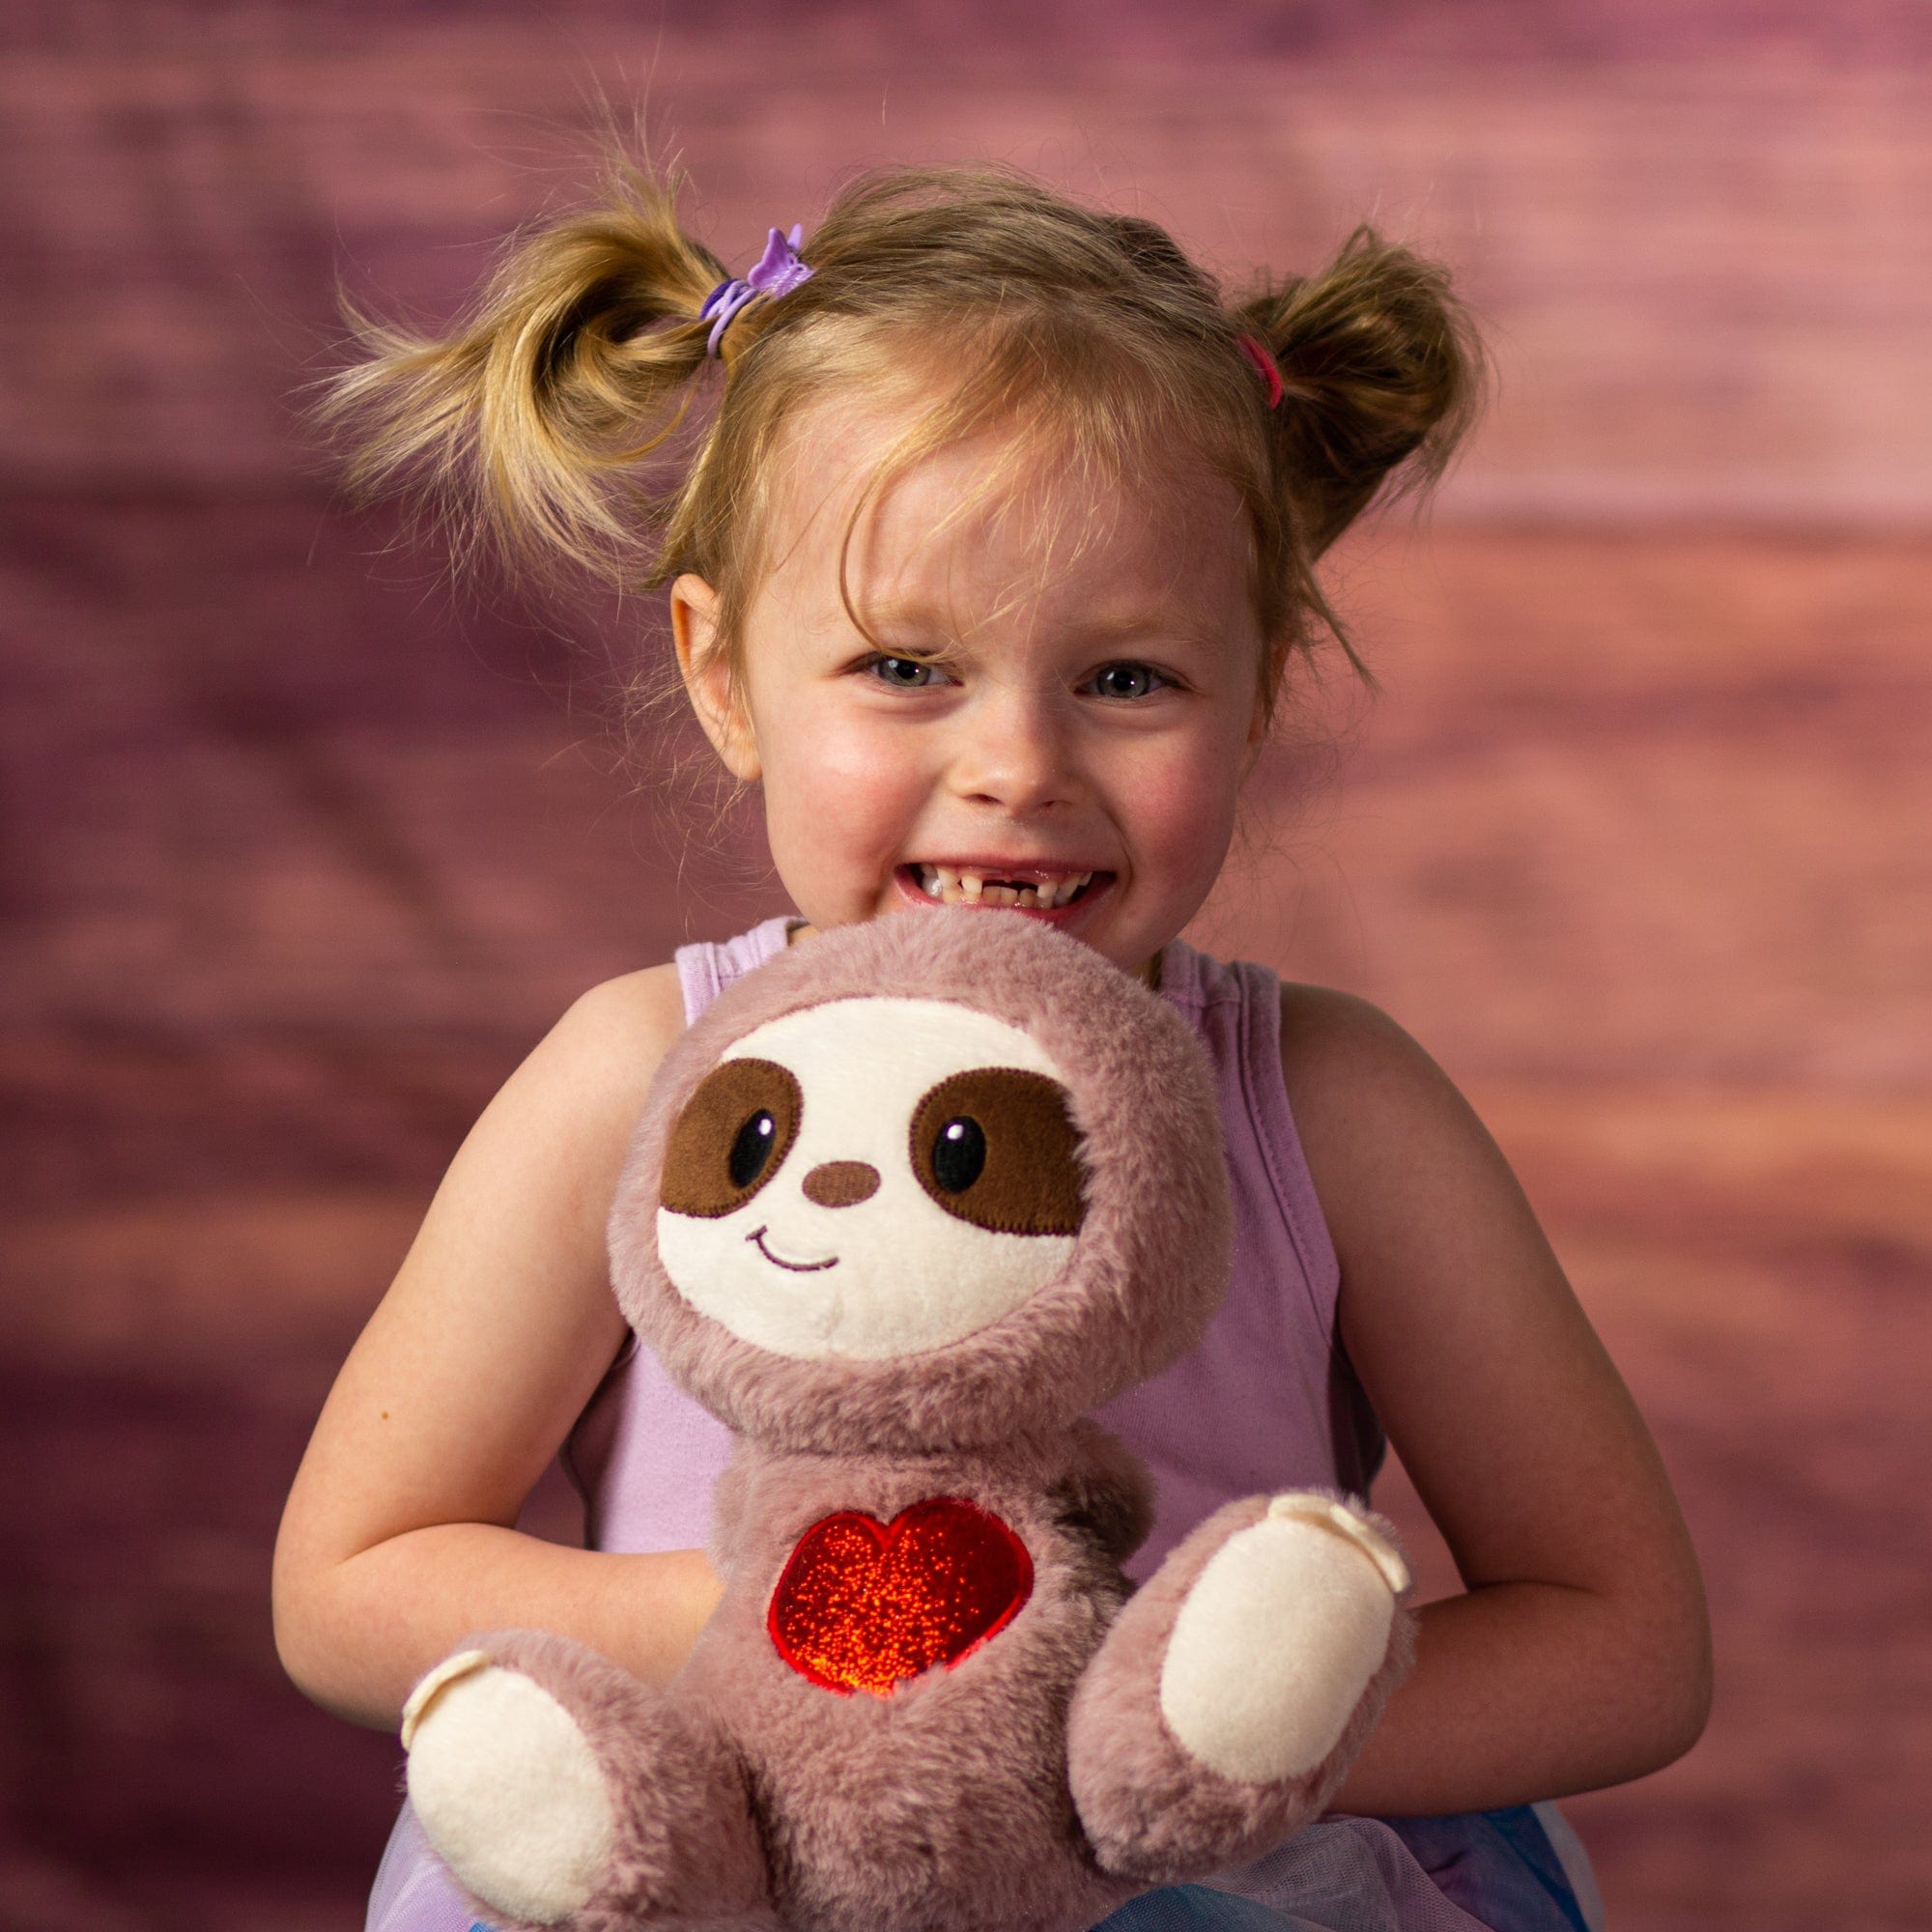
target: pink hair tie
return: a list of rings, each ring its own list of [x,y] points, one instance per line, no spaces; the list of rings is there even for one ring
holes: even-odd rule
[[[1255,335],[1244,333],[1237,337],[1237,346],[1267,385],[1269,410],[1279,407],[1284,393],[1283,381],[1274,356]]]

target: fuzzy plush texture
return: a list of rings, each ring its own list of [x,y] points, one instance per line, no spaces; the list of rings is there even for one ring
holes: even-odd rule
[[[1149,1532],[1151,1500],[1142,1465],[1084,1413],[1193,1348],[1220,1300],[1229,1261],[1230,1207],[1211,1077],[1180,1015],[1076,943],[1021,919],[962,912],[890,919],[818,937],[728,988],[670,1053],[640,1123],[611,1218],[613,1277],[623,1307],[673,1376],[740,1435],[715,1494],[710,1554],[724,1592],[681,1673],[659,1693],[564,1639],[508,1632],[464,1646],[530,1680],[541,1766],[500,1764],[514,1739],[430,1797],[424,1828],[459,1867],[485,1874],[493,1826],[546,1782],[566,1790],[532,1862],[475,1910],[509,1932],[784,1926],[790,1932],[1078,1932],[1150,1883],[1200,1876],[1276,1843],[1320,1810],[1407,1660],[1408,1621],[1350,1523],[1271,1520],[1266,1496],[1230,1505],[1195,1531],[1137,1596],[1120,1568]],[[857,1511],[882,1524],[940,1497],[997,1517],[1032,1564],[1025,1600],[992,1634],[918,1674],[813,1679],[773,1641],[773,1595],[801,1539],[829,1518]],[[742,1302],[707,1282],[680,1294],[661,1254],[657,1231],[681,1216],[742,1250],[754,1235],[727,1223],[766,1183],[809,1204],[806,1176],[832,1174],[795,1223],[836,1239],[869,1212],[905,1241],[906,1294],[917,1294],[922,1228],[964,1282],[1016,1247],[1052,1264],[939,1344],[882,1354],[787,1353],[748,1341]],[[938,1175],[931,1138],[956,1112],[987,1120],[988,1164],[1023,1152],[979,1205]],[[1246,1655],[1264,1656],[1280,1740],[1218,1709]],[[1163,1712],[1163,1669],[1191,1590],[1208,1578],[1175,1669],[1201,1753],[1182,1745]],[[432,1679],[414,1714],[416,1748],[429,1762],[470,1676]],[[998,1075],[1020,1061],[1027,1079],[1057,1085],[1078,1136],[1078,1202],[1057,1176],[1023,1171],[1066,1157],[1058,1096]],[[772,1060],[725,1103],[684,1109],[732,1050]],[[822,1293],[791,1257],[750,1276],[752,1296]],[[608,1797],[608,1851],[581,1898],[603,1815],[577,1797],[582,1763],[594,1764]],[[877,1026],[809,1024],[822,1009],[864,999]],[[847,1075],[857,1041],[895,1061],[872,1083]],[[997,1058],[951,1090],[959,1052],[970,1037]],[[846,1258],[853,1297],[898,1279]],[[582,1760],[555,1746],[553,1702],[582,1733]],[[848,1117],[885,1092],[895,1118]],[[862,1341],[890,1325],[890,1307],[858,1324]],[[662,1200],[666,1150],[677,1144],[670,1202]],[[508,1791],[473,1788],[494,1765]]]
[[[956,911],[881,919],[812,939],[727,987],[667,1055],[617,1188],[611,1222],[613,1285],[626,1314],[676,1380],[738,1431],[774,1444],[821,1452],[960,1448],[996,1442],[1016,1429],[1065,1425],[1185,1353],[1200,1340],[1226,1288],[1232,1215],[1210,1074],[1188,1028],[1169,1005],[1074,940],[1017,919]],[[885,996],[954,1002],[1026,1031],[1065,1077],[1089,1157],[1088,1213],[1070,1265],[1008,1318],[919,1357],[915,1374],[904,1360],[794,1359],[755,1349],[701,1316],[671,1285],[657,1255],[654,1231],[666,1140],[690,1095],[733,1041],[786,1013],[830,1001]]]
[[[427,1815],[420,1822],[458,1879],[465,1902],[476,1918],[504,1932],[638,1932],[645,1925],[696,1923],[720,1928],[772,1927],[769,1876],[742,1764],[725,1735],[695,1715],[686,1701],[643,1686],[595,1652],[550,1633],[510,1631],[473,1634],[458,1648],[481,1652],[497,1669],[520,1673],[568,1713],[597,1762],[611,1812],[611,1844],[592,1890],[575,1909],[559,1917],[531,1918],[502,1891],[490,1896],[473,1889]],[[419,1716],[412,1763],[442,1718],[434,1698]],[[522,1788],[525,1766],[505,1764],[505,1779]],[[558,1832],[558,1851],[567,1859],[572,1849]],[[502,1761],[492,1754],[478,1770]]]
[[[1053,1065],[1027,1033],[951,1002],[873,999],[834,1001],[784,1015],[740,1037],[719,1067],[700,1082],[670,1137],[655,1227],[656,1262],[682,1303],[738,1342],[767,1354],[804,1361],[900,1361],[968,1336],[1018,1308],[1065,1267],[1080,1224],[1075,1141]],[[687,1129],[694,1115],[709,1114],[712,1092],[747,1065],[782,1070],[795,1076],[784,1147],[724,1214],[681,1211],[674,1203],[698,1167]],[[984,1117],[984,1150],[993,1169],[962,1196],[951,1196],[925,1172],[920,1144],[952,1113],[968,1109]],[[871,1185],[840,1207],[813,1201],[809,1178],[827,1166],[864,1166]],[[705,1168],[727,1179],[730,1146],[724,1122],[707,1122]],[[1050,1110],[1061,1127],[1060,1158],[1041,1149],[1032,1112]]]
[[[679,1680],[680,1690],[735,1731],[760,1799],[780,1919],[797,1932],[855,1932],[862,1927],[990,1928],[1057,1932],[1090,1924],[1132,1891],[1098,1875],[1084,1855],[1064,1771],[1064,1737],[1069,1697],[1127,1590],[1119,1569],[1086,1526],[1096,1496],[1112,1483],[1111,1456],[1085,1453],[1096,1432],[1031,1434],[987,1452],[867,1459],[768,1454],[747,1443],[719,1487],[715,1552],[729,1552],[726,1592]],[[911,1504],[935,1495],[964,1496],[998,1517],[1025,1542],[1035,1568],[1030,1596],[1010,1625],[953,1667],[931,1670],[885,1697],[826,1691],[782,1662],[764,1630],[767,1596],[800,1530],[840,1507],[861,1509],[886,1522]],[[1116,1523],[1144,1504],[1144,1477],[1131,1495],[1100,1505]]]
[[[1405,1605],[1395,1604],[1381,1662],[1367,1680],[1330,1750],[1301,1776],[1262,1783],[1219,1775],[1185,1749],[1165,1721],[1148,1722],[1149,1706],[1159,1704],[1159,1684],[1177,1620],[1201,1576],[1235,1537],[1265,1521],[1271,1505],[1264,1497],[1228,1503],[1190,1533],[1127,1605],[1076,1691],[1068,1721],[1068,1777],[1084,1831],[1101,1863],[1150,1886],[1175,1883],[1257,1857],[1321,1814],[1413,1659],[1414,1618]],[[1348,1506],[1391,1545],[1394,1528],[1377,1515]],[[1266,1635],[1270,1606],[1258,1605],[1256,1638]]]
[[[1276,1783],[1307,1776],[1326,1759],[1386,1651],[1394,1602],[1386,1578],[1357,1541],[1320,1520],[1283,1509],[1278,1498],[1262,1520],[1225,1541],[1195,1580],[1170,1633],[1159,1683],[1159,1707],[1168,1728],[1191,1757],[1232,1781],[1255,1784]],[[1275,1614],[1256,1621],[1257,1605],[1275,1605]]]
[[[613,1818],[603,1774],[576,1720],[532,1676],[486,1662],[430,1687],[417,1708],[439,1707],[439,1719],[410,1756],[408,1784],[412,1806],[439,1842],[444,1860],[464,1883],[528,1920],[556,1924],[588,1901],[609,1862],[613,1846]]]

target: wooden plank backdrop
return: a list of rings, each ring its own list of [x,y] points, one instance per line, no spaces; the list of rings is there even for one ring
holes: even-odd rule
[[[649,98],[654,137],[684,152],[701,230],[735,262],[863,163],[991,156],[1164,220],[1220,270],[1306,267],[1363,214],[1451,261],[1492,332],[1500,400],[1432,517],[1351,539],[1333,579],[1386,692],[1368,705],[1336,675],[1305,693],[1253,784],[1242,850],[1197,936],[1384,1004],[1461,1081],[1510,1154],[1659,1437],[1704,1555],[1719,1642],[1718,1708],[1697,1750],[1657,1777],[1574,1802],[1620,1932],[1753,1932],[1932,1923],[1932,1702],[1924,1366],[1931,1357],[1932,952],[1926,915],[1932,490],[1932,24],[1913,0],[1426,5],[72,5],[14,7],[0,27],[0,605],[6,933],[0,987],[7,1292],[0,1305],[0,1923],[45,1932],[348,1932],[395,1802],[396,1747],[311,1711],[279,1676],[267,1619],[268,1556],[279,1503],[323,1393],[469,1120],[530,1043],[582,986],[776,909],[753,815],[715,809],[672,712],[619,728],[623,687],[663,659],[653,610],[529,611],[484,585],[458,589],[385,519],[349,513],[300,427],[298,388],[331,364],[335,278],[380,308],[447,316],[506,227],[566,198],[600,105]]]

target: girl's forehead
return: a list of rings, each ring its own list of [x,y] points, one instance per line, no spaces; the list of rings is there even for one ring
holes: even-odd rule
[[[1091,609],[1097,598],[1122,612],[1183,604],[1232,607],[1247,599],[1253,540],[1234,485],[1184,444],[1159,459],[1125,454],[1109,461],[1085,456],[1051,425],[1001,422],[922,453],[899,469],[895,459],[923,412],[913,406],[838,408],[828,403],[799,420],[774,469],[767,579],[786,578],[785,597],[842,605],[839,580],[867,604],[930,606],[952,600],[975,609],[1024,591],[1042,597],[1059,585]]]

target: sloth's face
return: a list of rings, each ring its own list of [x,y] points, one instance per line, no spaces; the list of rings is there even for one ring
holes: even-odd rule
[[[655,1235],[668,1279],[691,1305],[746,1342],[788,1358],[885,1359],[941,1348],[1002,1319],[1057,1276],[1070,1258],[1085,1212],[1079,1145],[1059,1069],[1027,1034],[972,1009],[942,1001],[869,998],[838,1001],[786,1015],[737,1039],[686,1103],[667,1144]]]

